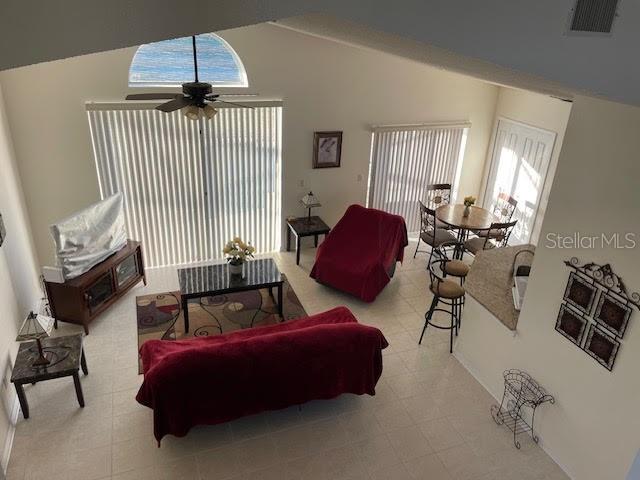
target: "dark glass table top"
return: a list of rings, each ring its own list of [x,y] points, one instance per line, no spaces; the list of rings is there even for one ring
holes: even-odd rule
[[[32,366],[34,360],[38,359],[38,353],[37,346],[35,341],[21,342],[16,358],[11,378],[11,382],[18,383],[30,383],[71,375],[79,370],[82,352],[82,334],[64,336],[47,338],[41,340],[42,345],[45,352],[49,349],[55,352],[57,358],[53,358],[50,366],[37,368],[37,369]]]
[[[302,236],[308,236],[318,234],[327,233],[330,231],[330,227],[318,216],[311,216],[310,218],[306,217],[293,218],[287,220],[288,225],[292,228],[297,235]]]
[[[227,264],[218,264],[178,269],[178,273],[181,295],[186,297],[229,292],[255,289],[282,284],[284,279],[275,262],[272,258],[258,258],[246,262],[243,266],[243,276],[231,275]]]

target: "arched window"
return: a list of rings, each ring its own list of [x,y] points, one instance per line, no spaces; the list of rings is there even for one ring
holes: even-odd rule
[[[156,86],[173,87],[195,80],[192,44],[191,36],[147,44],[140,46],[133,58],[129,72],[129,87],[149,87]],[[196,36],[199,80],[220,87],[248,87],[246,72],[243,65],[237,54],[225,40],[214,34],[209,33]]]

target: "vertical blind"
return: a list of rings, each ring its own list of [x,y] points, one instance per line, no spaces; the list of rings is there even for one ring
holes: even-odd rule
[[[423,199],[427,185],[434,183],[449,183],[454,185],[457,180],[459,160],[464,151],[468,124],[458,124],[451,126],[387,127],[374,128],[372,143],[368,200],[369,206],[405,217],[408,232],[419,232],[419,218],[417,201]]]
[[[146,264],[150,267],[195,263],[221,258],[224,244],[237,235],[252,243],[259,253],[277,250],[280,244],[281,106],[258,106],[254,109],[221,108],[212,120],[190,121],[179,111],[169,114],[141,106],[134,108],[115,105],[88,104],[87,109],[95,158],[102,199],[120,191],[124,197],[126,226],[130,237],[142,241]]]

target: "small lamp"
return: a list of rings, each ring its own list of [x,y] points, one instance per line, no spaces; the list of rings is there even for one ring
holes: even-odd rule
[[[33,367],[43,367],[48,365],[52,361],[46,357],[40,339],[49,337],[53,327],[53,318],[35,314],[34,312],[30,312],[21,327],[16,338],[16,341],[21,342],[35,340],[37,345],[39,357],[32,364]]]
[[[309,193],[304,196],[301,200],[301,202],[304,206],[304,207],[308,209],[308,216],[307,220],[310,224],[311,213],[311,209],[316,207],[320,207],[322,205],[318,201],[317,197],[316,197],[311,190]]]

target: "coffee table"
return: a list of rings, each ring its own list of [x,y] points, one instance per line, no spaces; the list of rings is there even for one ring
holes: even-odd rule
[[[49,350],[55,352],[52,362],[49,366],[37,368],[32,367],[33,362],[38,356],[38,350],[35,341],[21,343],[16,358],[12,373],[11,380],[15,387],[22,412],[25,419],[29,419],[29,408],[23,386],[25,384],[34,384],[38,382],[68,376],[73,377],[77,399],[80,406],[84,408],[85,404],[79,376],[80,368],[86,376],[88,372],[81,334],[48,338],[42,340],[42,345],[45,352]]]
[[[178,269],[178,275],[180,287],[182,309],[184,317],[185,333],[189,332],[189,324],[188,301],[192,299],[244,291],[268,288],[273,299],[273,287],[277,287],[277,300],[278,312],[282,320],[284,319],[283,312],[283,289],[284,279],[275,262],[272,258],[260,258],[247,261],[243,267],[243,275],[231,275],[227,264],[216,264]]]

